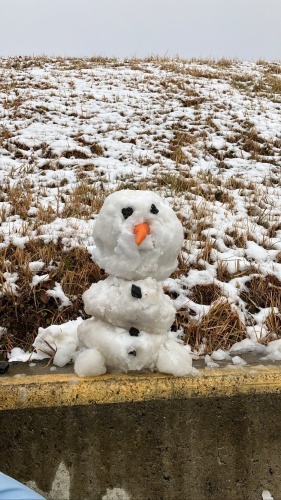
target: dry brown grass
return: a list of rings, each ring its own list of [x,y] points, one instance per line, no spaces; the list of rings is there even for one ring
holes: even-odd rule
[[[221,297],[221,290],[219,286],[213,283],[209,284],[196,285],[191,288],[189,297],[192,301],[197,303],[200,304],[209,305],[220,297]]]
[[[5,192],[10,203],[12,208],[11,207],[10,215],[19,215],[23,220],[27,219],[28,214],[27,213],[30,208],[32,200],[32,187],[31,183],[27,180],[23,180],[13,184],[8,181],[6,185],[2,184],[2,192]]]
[[[168,150],[165,156],[175,161],[176,165],[184,165],[188,164],[189,166],[193,165],[189,159],[182,149],[184,145],[189,144],[191,140],[193,143],[193,139],[189,134],[182,132],[175,132],[173,140],[170,142]]]
[[[281,312],[280,308],[278,313],[277,314],[273,308],[272,309],[267,317],[265,322],[265,326],[267,327],[269,334],[269,339],[266,339],[267,341],[271,339],[281,338]]]
[[[206,354],[210,353],[215,349],[223,349],[228,350],[234,343],[239,341],[246,337],[246,329],[240,319],[238,314],[226,300],[222,299],[219,299],[212,303],[208,313],[201,318],[196,324],[190,321],[186,321],[182,324],[184,331],[185,341],[199,350],[200,346],[204,345]]]
[[[97,213],[99,212],[108,193],[106,194],[101,185],[99,188],[96,186],[90,185],[88,178],[81,180],[68,196],[65,196],[65,203],[63,211],[61,215],[65,218],[73,216],[74,217],[84,218],[88,219],[93,213]]]
[[[86,317],[83,311],[82,294],[91,284],[107,277],[92,260],[87,250],[80,247],[64,252],[62,242],[45,244],[40,239],[29,241],[24,250],[11,245],[2,251],[0,257],[0,289],[6,282],[3,274],[7,272],[12,273],[17,272],[18,276],[17,285],[17,294],[13,294],[8,289],[4,296],[0,297],[1,321],[1,326],[7,329],[8,333],[0,341],[0,354],[5,354],[13,347],[19,346],[29,350],[38,332],[39,326],[46,327],[52,324],[60,324],[79,316]],[[71,301],[73,305],[60,309],[60,302],[46,293],[49,290],[53,289],[56,282],[60,283],[65,294]],[[39,260],[44,261],[44,267],[35,274],[44,275],[48,274],[48,278],[32,288],[31,284],[33,275],[29,268],[29,263]]]
[[[178,266],[176,270],[172,273],[171,277],[175,279],[180,277],[182,276],[186,276],[190,268],[190,265],[183,256],[183,255],[181,252],[178,257]],[[165,292],[165,287],[164,290]]]
[[[254,275],[250,280],[245,283],[245,289],[241,291],[240,296],[245,303],[250,313],[257,313],[262,308],[277,307],[281,313],[281,283],[274,275],[269,275],[265,277],[258,275]]]

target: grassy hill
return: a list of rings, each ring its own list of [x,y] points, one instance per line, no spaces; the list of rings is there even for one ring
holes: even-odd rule
[[[92,283],[106,276],[90,258],[94,243],[92,233],[96,217],[107,194],[117,189],[152,189],[168,200],[184,226],[185,242],[179,260],[179,268],[164,284],[165,291],[174,299],[178,314],[173,328],[198,354],[220,348],[228,349],[235,341],[248,337],[264,343],[281,335],[281,63],[260,61],[251,63],[234,60],[190,60],[150,58],[145,60],[126,60],[95,58],[0,58],[0,316],[1,350],[4,354],[17,345],[29,350],[39,327],[62,323],[80,316],[85,317],[81,295]]]

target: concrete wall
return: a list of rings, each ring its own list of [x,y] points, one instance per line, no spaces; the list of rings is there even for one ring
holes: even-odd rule
[[[236,385],[234,394],[227,396],[216,395],[216,388],[212,389],[212,397],[204,395],[199,388],[196,395],[187,392],[166,397],[144,397],[138,401],[125,401],[123,397],[118,402],[98,404],[93,401],[80,405],[72,404],[56,407],[33,407],[30,402],[20,409],[4,409],[0,413],[1,470],[21,481],[30,484],[53,500],[96,500],[104,498],[110,499],[163,500],[260,500],[263,490],[269,490],[276,500],[281,499],[281,413],[280,370],[275,370],[274,383],[253,387],[253,378],[247,389],[247,371],[233,372],[233,377],[240,377],[240,388]],[[188,384],[190,378],[182,379],[160,376],[168,387],[175,382]],[[121,386],[126,377],[117,378],[117,386]],[[28,390],[28,382],[25,386],[22,380],[22,393]],[[224,382],[220,377],[221,385],[217,388],[220,393]],[[88,379],[94,390],[95,379]],[[111,394],[107,383],[103,389]],[[215,387],[215,379],[212,373],[211,377]],[[157,377],[147,378],[156,382]]]

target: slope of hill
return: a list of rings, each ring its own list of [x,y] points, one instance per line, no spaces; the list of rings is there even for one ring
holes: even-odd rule
[[[266,342],[281,335],[281,63],[259,61],[255,63],[226,60],[213,61],[168,59],[126,60],[94,58],[80,59],[42,58],[1,58],[0,63],[0,325],[3,353],[15,346],[29,348],[39,328],[84,316],[81,295],[90,284],[105,276],[90,258],[94,243],[92,233],[96,216],[107,194],[119,188],[152,189],[168,200],[184,226],[185,238],[178,269],[164,284],[166,292],[174,299],[178,312],[174,330],[198,353],[207,353],[219,348],[227,349],[238,340],[245,338]]]

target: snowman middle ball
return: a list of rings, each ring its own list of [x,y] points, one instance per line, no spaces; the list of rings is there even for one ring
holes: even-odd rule
[[[109,274],[129,280],[136,280],[151,277],[159,281],[166,279],[177,268],[177,258],[183,242],[183,228],[175,213],[158,195],[150,191],[130,190],[121,190],[113,193],[107,197],[97,218],[93,234],[96,246],[93,253],[95,261]]]
[[[128,330],[133,327],[151,334],[161,334],[170,328],[174,320],[176,312],[171,299],[163,293],[161,284],[152,278],[148,278],[141,280],[130,281],[111,276],[104,280],[92,285],[83,295],[85,313],[110,323],[115,326],[124,328]]]

